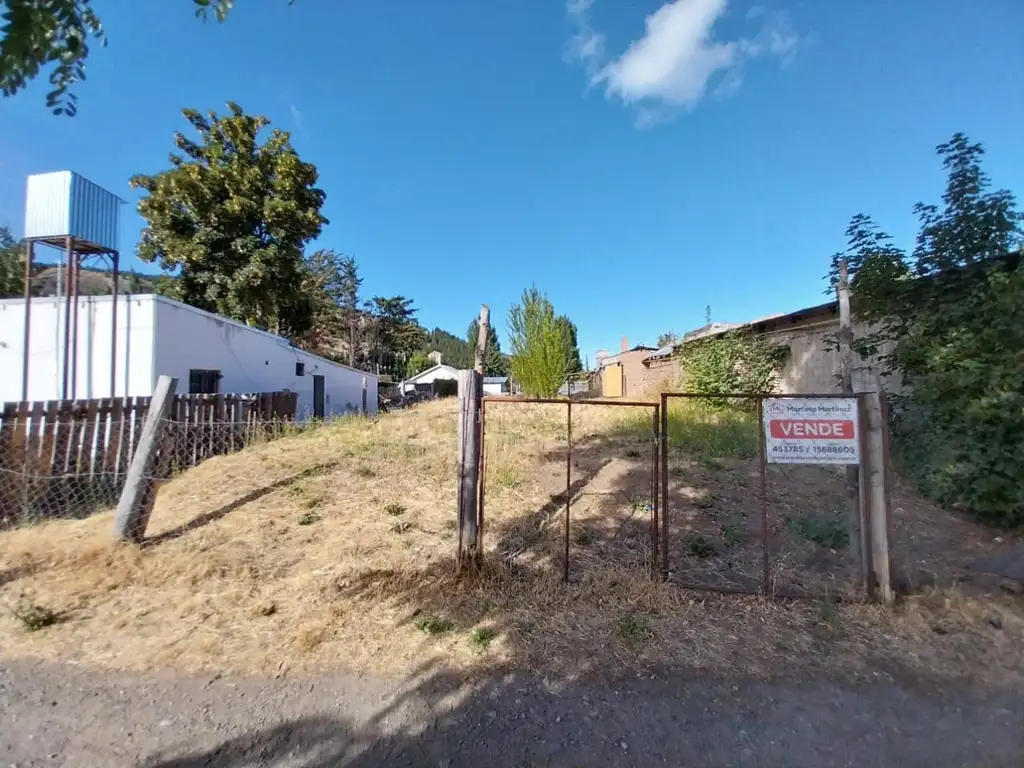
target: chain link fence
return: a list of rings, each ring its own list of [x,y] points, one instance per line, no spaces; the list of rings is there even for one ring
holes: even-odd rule
[[[130,464],[138,443],[145,416],[133,414],[130,418],[90,425],[79,420],[49,422],[6,435],[0,448],[0,529],[55,519],[80,519],[117,505],[126,481]],[[236,452],[249,446],[315,427],[315,422],[300,424],[282,419],[198,423],[167,419],[160,430],[159,449],[151,475],[154,480],[164,480],[214,457]]]

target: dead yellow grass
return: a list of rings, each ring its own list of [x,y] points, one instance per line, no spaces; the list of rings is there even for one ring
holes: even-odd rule
[[[338,667],[383,674],[404,674],[429,663],[471,670],[512,663],[559,674],[620,673],[666,668],[764,676],[796,671],[871,672],[882,664],[946,675],[983,675],[1005,683],[1019,678],[1024,657],[1024,621],[1012,598],[981,599],[942,593],[914,598],[892,611],[846,603],[836,613],[811,601],[783,603],[689,592],[648,579],[644,499],[649,496],[650,434],[625,427],[618,408],[580,408],[574,419],[575,477],[572,584],[561,583],[562,508],[565,470],[563,407],[508,405],[488,409],[486,567],[458,578],[453,572],[455,541],[455,408],[447,401],[371,421],[352,419],[214,459],[167,483],[160,492],[143,549],[111,543],[111,512],[80,521],[57,521],[0,534],[0,605],[12,605],[21,597],[59,611],[61,622],[33,633],[0,608],[0,653],[7,658],[29,656],[144,670],[163,668],[261,675],[308,673]],[[419,627],[428,616],[451,622],[452,630],[431,635]],[[486,649],[470,636],[475,628],[492,628],[497,635]],[[996,630],[988,621],[994,609],[1001,612],[1003,628]]]

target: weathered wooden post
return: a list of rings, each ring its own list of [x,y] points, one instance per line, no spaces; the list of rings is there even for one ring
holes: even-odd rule
[[[863,402],[864,417],[860,427],[864,431],[862,465],[863,471],[860,478],[860,493],[869,523],[870,543],[870,566],[869,593],[886,605],[892,604],[894,596],[891,580],[891,567],[889,547],[889,502],[887,490],[888,462],[888,425],[882,400],[884,396],[879,376],[875,370],[869,367],[852,368],[852,382],[854,391]]]
[[[115,523],[115,537],[140,544],[143,539],[155,496],[153,489],[156,460],[165,430],[165,422],[174,400],[177,379],[167,376],[160,376],[157,382],[134,455],[128,469],[125,486],[122,492],[117,509]]]
[[[458,514],[459,543],[458,560],[459,567],[468,562],[477,562],[480,556],[478,549],[478,496],[480,477],[482,434],[481,429],[481,400],[483,388],[483,373],[489,322],[489,308],[484,304],[481,309],[475,355],[475,365],[473,370],[458,371],[458,388],[457,463],[459,479]]]
[[[851,558],[859,565],[861,585],[867,592],[869,581],[869,556],[870,546],[867,538],[868,530],[862,515],[860,487],[860,474],[858,465],[846,465],[846,486],[848,502],[848,522],[850,529]],[[850,302],[847,261],[843,258],[840,262],[840,272],[836,287],[839,312],[839,322],[838,343],[841,391],[851,396],[854,392],[852,381],[854,331]]]

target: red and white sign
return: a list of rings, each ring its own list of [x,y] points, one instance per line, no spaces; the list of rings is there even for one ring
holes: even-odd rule
[[[763,402],[767,461],[771,463],[842,464],[858,464],[860,460],[859,434],[857,400],[851,397],[829,398],[768,398]]]

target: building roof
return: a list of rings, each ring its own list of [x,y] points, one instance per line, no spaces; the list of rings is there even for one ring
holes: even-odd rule
[[[509,382],[509,377],[505,376],[486,376],[482,379],[484,384],[503,384]]]
[[[681,339],[662,347],[644,360],[646,361],[668,357],[682,344],[700,339],[716,336],[736,330],[746,330],[758,332],[765,332],[773,330],[775,326],[786,324],[792,325],[823,313],[834,314],[838,312],[838,301],[834,301],[805,308],[788,313],[778,313],[743,323],[711,323],[686,333]]]
[[[452,378],[457,378],[458,370],[452,366],[445,364],[437,364],[413,376],[406,378],[403,383],[414,382],[423,377],[429,373],[442,369],[452,374]]]

